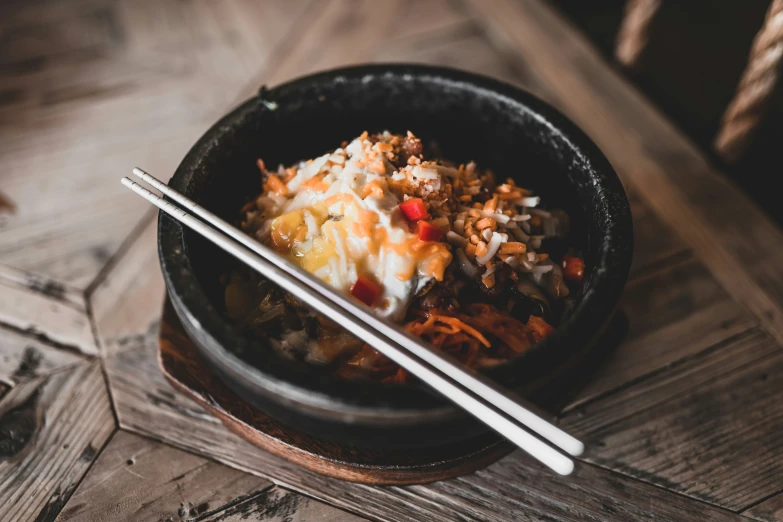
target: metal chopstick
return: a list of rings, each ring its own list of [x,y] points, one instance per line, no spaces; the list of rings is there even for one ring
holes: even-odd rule
[[[230,239],[185,211],[125,177],[122,182],[173,217],[248,264],[277,284],[282,284],[298,298],[322,313],[337,314],[341,320],[357,329],[358,336],[440,392],[508,438],[559,473],[568,474],[574,468],[571,461],[522,429],[495,408],[515,418],[524,425],[556,444],[564,443],[567,451],[583,449],[581,443],[514,401],[510,396],[446,359],[407,334],[381,321],[361,306],[352,302],[232,226],[141,170],[135,168],[134,173],[183,205],[209,223],[235,239]],[[509,412],[506,408],[510,402],[513,407]],[[245,247],[236,243],[241,240]]]

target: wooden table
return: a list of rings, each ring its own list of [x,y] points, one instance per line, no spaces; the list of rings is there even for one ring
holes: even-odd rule
[[[0,5],[0,446],[0,520],[413,520],[680,520],[684,521],[783,520],[783,234],[737,189],[722,178],[691,143],[617,74],[563,18],[539,0],[229,1],[199,0],[43,0]],[[494,76],[528,89],[564,111],[596,141],[616,167],[631,197],[638,248],[622,306],[630,321],[630,333],[574,401],[559,413],[560,424],[586,441],[589,451],[570,478],[555,476],[518,451],[482,471],[458,479],[415,487],[370,487],[341,482],[298,469],[243,442],[165,383],[154,359],[163,287],[156,257],[154,216],[147,204],[121,187],[117,179],[136,164],[166,178],[197,136],[232,105],[258,89],[309,71],[366,61],[410,61],[450,65]]]

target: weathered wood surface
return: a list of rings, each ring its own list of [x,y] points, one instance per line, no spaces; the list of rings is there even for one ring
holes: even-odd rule
[[[779,449],[783,325],[783,234],[736,188],[719,176],[695,147],[608,66],[577,32],[540,0],[390,0],[380,3],[360,1],[146,0],[43,0],[0,4],[0,316],[0,520],[54,520],[68,503],[62,519],[99,519],[101,506],[120,520],[188,519],[192,506],[201,520],[354,519],[314,498],[376,520],[445,519],[474,520],[783,520]],[[449,65],[494,76],[531,90],[573,118],[603,149],[629,189],[637,240],[632,276],[623,300],[630,333],[559,416],[561,424],[586,439],[589,450],[572,478],[555,477],[518,451],[487,469],[464,477],[423,486],[382,488],[349,484],[305,471],[242,441],[201,408],[169,387],[158,369],[155,354],[163,288],[155,250],[155,226],[150,209],[116,182],[123,169],[138,164],[166,178],[195,138],[230,106],[258,89],[310,71],[356,62],[392,60]],[[139,447],[139,461],[128,467],[125,453]],[[103,450],[115,427],[109,397],[121,429]],[[203,501],[216,511],[197,512]],[[178,481],[188,497],[177,499]]]
[[[0,382],[12,385],[47,375],[53,372],[75,364],[83,360],[81,357],[67,350],[57,349],[37,340],[10,330],[0,328]]]
[[[124,345],[138,341],[140,335],[156,335],[160,309],[149,303],[142,306],[138,305],[141,296],[148,295],[151,301],[158,296],[163,296],[165,291],[156,250],[157,219],[151,215],[137,236],[131,239],[129,249],[110,270],[111,277],[105,277],[95,288],[91,297],[93,315],[96,326],[96,334],[101,344],[104,356],[112,355],[121,350]]]
[[[781,351],[780,346],[770,340],[764,332],[758,329],[752,329],[696,354],[673,363],[664,370],[641,378],[626,390],[597,398],[584,404],[575,403],[566,411],[561,414],[561,426],[579,437],[590,438],[598,431],[620,420],[676,398],[706,385],[711,388],[714,382],[759,360]],[[599,454],[600,442],[596,451],[590,454]]]
[[[577,403],[606,394],[617,388],[663,368],[681,359],[694,355],[751,327],[758,323],[719,286],[703,266],[692,258],[670,258],[671,264],[635,276],[627,285],[621,305],[629,320],[629,331],[624,341],[578,394]]]
[[[783,520],[783,496],[778,492],[767,499],[763,499],[743,513],[746,517],[756,520],[767,522],[773,522]]]
[[[206,522],[239,522],[249,520],[254,520],[262,522],[358,522],[364,519],[279,487],[275,487],[264,491],[253,497],[203,519]]]
[[[690,251],[687,246],[676,233],[665,225],[661,221],[641,198],[634,191],[630,191],[626,188],[632,212],[635,246],[631,270],[631,279],[650,271],[659,265],[669,263],[673,260],[689,255]]]
[[[142,437],[120,431],[114,435],[95,463],[89,475],[81,484],[59,516],[58,521],[80,520],[89,522],[123,520],[185,520],[217,513],[229,506],[259,493],[272,485],[269,481],[230,468]]]
[[[93,362],[80,364],[53,374],[24,382],[11,389],[0,402],[0,520],[53,520],[72,493],[115,427],[105,383],[98,364]]]
[[[277,53],[257,71],[238,93],[234,105],[255,94],[262,85],[274,85],[308,73],[324,69],[378,60],[382,50],[406,44],[412,40],[427,39],[431,34],[467,20],[466,14],[449,4],[447,0],[388,0],[379,3],[360,0],[318,0],[308,2],[302,16],[297,22],[297,27],[307,28],[300,31],[293,31],[290,38],[283,40]],[[406,54],[398,58],[412,60],[412,56]]]
[[[588,440],[594,450],[588,458],[602,465],[688,495],[738,511],[780,490],[783,459],[778,450],[783,442],[779,434],[783,431],[783,411],[780,407],[783,397],[783,351],[776,347],[773,354],[742,366],[710,385],[695,388],[629,416],[595,432]],[[749,358],[758,357],[758,351],[768,351],[769,347],[763,344],[745,348],[752,354],[741,354]]]
[[[91,329],[90,321],[84,305],[80,308],[62,296],[57,289],[56,284],[39,288],[20,284],[16,281],[4,279],[0,276],[0,324],[49,341],[51,343],[94,356],[98,352]]]
[[[16,210],[4,215],[0,244],[0,263],[86,289],[149,208],[116,181],[119,174],[138,164],[153,172],[171,172],[196,138],[227,108],[241,85],[263,64],[305,6],[300,2],[270,0],[261,5],[248,1],[215,3],[207,0],[188,2],[145,0],[139,1],[81,0],[63,5],[55,0],[40,2],[7,2],[1,7],[0,26],[7,41],[0,53],[2,101],[0,105],[0,167],[3,195]]]

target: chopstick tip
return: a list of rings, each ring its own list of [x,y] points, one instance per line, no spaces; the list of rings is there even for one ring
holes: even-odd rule
[[[571,449],[570,454],[573,456],[577,457],[581,456],[584,452],[585,448],[584,444],[580,441],[576,441],[573,448]]]
[[[568,476],[574,471],[575,467],[573,461],[568,460],[560,464],[555,467],[552,467],[557,473],[563,476]]]
[[[141,176],[146,173],[141,169],[137,167],[135,167],[132,169],[132,173],[137,176]]]

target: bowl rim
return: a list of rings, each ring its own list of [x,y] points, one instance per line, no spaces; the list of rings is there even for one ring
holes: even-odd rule
[[[613,314],[630,270],[633,250],[633,227],[630,208],[622,183],[609,162],[589,137],[560,112],[526,91],[498,80],[481,75],[446,67],[395,63],[352,66],[328,70],[299,77],[270,89],[263,86],[258,95],[248,99],[213,124],[192,147],[180,164],[170,182],[171,187],[183,192],[200,161],[217,140],[248,113],[282,93],[325,81],[385,76],[429,78],[433,81],[468,90],[476,95],[501,97],[517,109],[532,115],[577,156],[585,169],[591,169],[594,189],[611,196],[613,203],[607,232],[600,247],[600,257],[596,260],[594,280],[576,304],[570,316],[548,337],[513,359],[486,372],[505,385],[512,385],[514,369],[535,354],[548,353],[564,362],[577,345],[586,343]],[[182,225],[161,212],[158,224],[158,253],[166,287],[175,309],[191,337],[201,334],[194,342],[223,375],[241,381],[242,387],[250,387],[275,400],[320,417],[356,423],[383,424],[420,421],[424,416],[430,421],[451,417],[459,411],[443,399],[436,399],[419,384],[423,406],[412,406],[409,400],[403,405],[396,395],[409,385],[371,383],[383,396],[384,401],[362,405],[327,393],[318,387],[304,387],[250,365],[223,346],[242,336],[213,305],[193,275]]]

